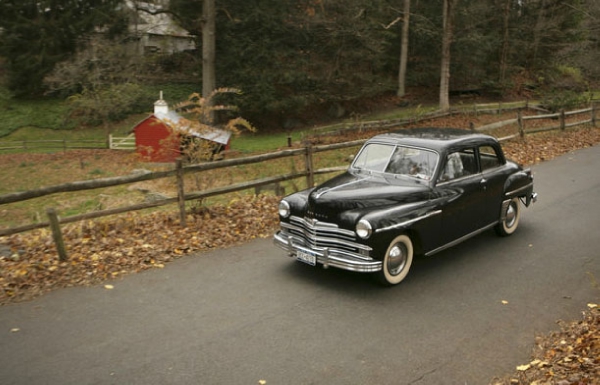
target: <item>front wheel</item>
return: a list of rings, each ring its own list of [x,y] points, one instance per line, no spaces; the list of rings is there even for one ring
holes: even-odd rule
[[[503,206],[502,220],[495,226],[496,233],[501,236],[508,236],[514,233],[518,226],[520,218],[521,209],[519,199],[514,197],[509,203],[505,209]]]
[[[390,286],[400,283],[407,275],[412,264],[413,258],[413,245],[411,239],[405,235],[400,235],[391,242],[387,250],[383,260],[382,269],[379,273],[379,280],[384,284]]]

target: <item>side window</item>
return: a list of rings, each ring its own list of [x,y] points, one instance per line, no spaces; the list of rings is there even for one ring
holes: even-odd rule
[[[481,146],[479,149],[480,159],[482,171],[490,169],[501,166],[502,164],[501,160],[496,151],[494,147],[490,146]]]
[[[459,151],[453,152],[448,155],[445,161],[443,171],[439,178],[439,182],[443,182],[474,174],[477,172],[475,158],[473,149],[467,149]]]

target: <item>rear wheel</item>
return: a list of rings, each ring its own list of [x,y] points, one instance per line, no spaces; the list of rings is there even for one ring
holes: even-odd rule
[[[518,226],[520,219],[520,203],[518,198],[513,198],[509,203],[505,210],[502,214],[503,219],[496,225],[495,229],[497,234],[501,236],[508,236],[514,233]]]
[[[413,258],[413,245],[411,239],[406,235],[400,235],[391,242],[387,250],[383,260],[382,269],[379,273],[379,279],[383,284],[391,286],[400,283],[407,275],[412,264]]]

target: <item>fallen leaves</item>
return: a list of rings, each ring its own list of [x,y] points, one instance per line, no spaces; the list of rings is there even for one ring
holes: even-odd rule
[[[271,236],[278,224],[277,209],[278,197],[259,196],[254,198],[240,198],[227,205],[198,208],[187,215],[188,228],[181,228],[174,214],[160,212],[147,215],[133,213],[104,221],[91,221],[65,226],[63,230],[66,246],[69,252],[69,260],[61,263],[57,258],[49,230],[43,229],[0,239],[0,244],[7,244],[13,253],[7,257],[0,257],[0,305],[31,299],[53,289],[70,286],[98,284],[146,269],[163,268],[169,261],[197,252],[238,244],[255,238]],[[561,332],[538,338],[535,359],[528,363],[517,367],[517,374],[503,380],[496,380],[493,385],[563,385],[567,384],[588,385],[600,383],[600,339],[598,332],[600,325],[598,304],[590,303],[582,321],[564,325]],[[578,149],[600,144],[600,129],[580,129],[529,135],[523,140],[513,140],[502,143],[507,157],[525,165],[531,165]],[[468,121],[446,119],[429,125],[442,127],[468,127]],[[115,289],[113,284],[103,284],[106,290]],[[342,141],[358,138],[343,136]],[[12,328],[11,333],[18,333],[20,328]],[[340,141],[340,138],[330,138],[330,142]],[[266,380],[260,380],[259,385],[266,385]],[[508,305],[508,301],[501,300],[502,305]],[[19,159],[11,154],[11,160]]]
[[[517,366],[515,374],[505,379],[492,381],[492,385],[587,385],[600,384],[600,308],[588,305],[588,310],[583,313],[582,320],[568,323],[561,323],[561,331],[538,337],[536,343],[533,360],[529,363]]]
[[[8,245],[14,253],[11,257],[0,257],[0,305],[30,299],[51,290],[63,287],[98,284],[140,271],[154,268],[163,269],[168,262],[192,253],[230,246],[253,239],[271,236],[278,225],[277,207],[278,197],[261,195],[236,199],[232,204],[195,208],[188,213],[186,228],[180,227],[177,214],[161,212],[146,214],[133,213],[104,221],[89,221],[63,226],[63,236],[69,257],[65,262],[59,261],[50,232],[46,229],[18,234],[0,239],[0,243]],[[107,283],[104,288],[109,290],[114,287]]]
[[[516,161],[522,164],[531,165],[546,161],[578,149],[590,147],[600,143],[600,129],[583,128],[578,130],[560,131],[553,131],[526,136],[524,140],[511,140],[503,144],[503,148],[508,158]]]

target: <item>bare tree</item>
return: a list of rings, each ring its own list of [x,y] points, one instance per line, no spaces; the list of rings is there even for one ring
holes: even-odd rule
[[[215,20],[216,16],[215,5],[215,0],[203,0],[203,7],[202,30],[202,95],[207,97],[207,102],[211,103],[211,98],[208,98],[208,95],[212,95],[216,87],[215,55],[216,47],[216,25]],[[210,113],[209,120],[213,120],[214,114],[213,110],[209,108]]]
[[[500,56],[500,82],[503,83],[506,79],[506,74],[508,66],[509,56],[510,41],[509,30],[509,24],[511,1],[513,0],[505,0],[503,14],[503,31],[502,44]]]
[[[448,111],[450,107],[449,96],[450,68],[450,49],[453,37],[453,16],[455,7],[458,0],[444,0],[443,5],[443,24],[442,47],[441,74],[440,79],[439,102],[439,108],[443,111]]]
[[[404,0],[403,19],[402,29],[401,50],[400,56],[399,75],[398,79],[399,83],[397,94],[400,98],[406,94],[406,79],[407,65],[408,55],[409,33],[410,6],[411,0]]]

